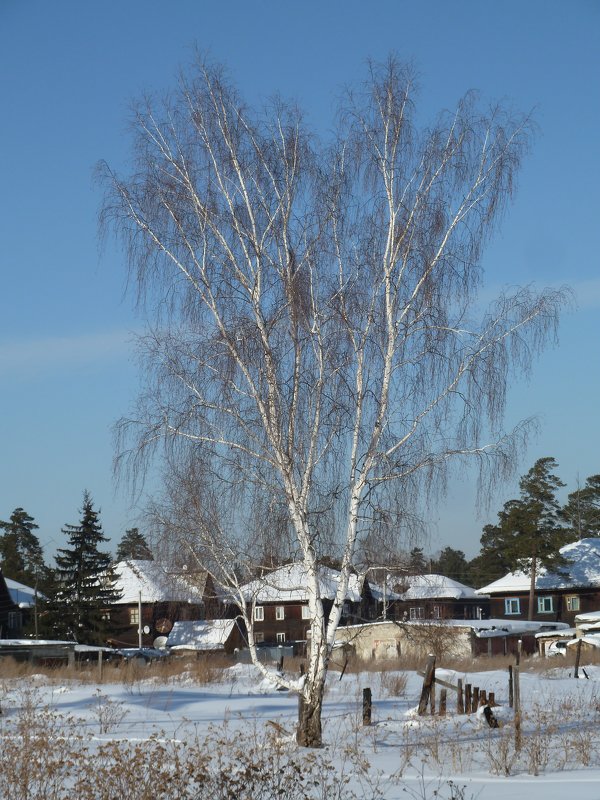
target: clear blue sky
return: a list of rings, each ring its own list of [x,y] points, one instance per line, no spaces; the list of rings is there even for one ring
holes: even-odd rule
[[[421,75],[421,113],[426,120],[474,87],[485,101],[504,98],[519,111],[534,109],[540,133],[522,172],[517,199],[484,259],[489,289],[515,283],[572,284],[579,306],[563,318],[558,349],[549,350],[535,368],[532,381],[511,386],[507,424],[538,414],[541,433],[521,458],[518,475],[541,456],[554,455],[569,489],[600,469],[598,344],[600,340],[600,277],[598,258],[600,163],[600,4],[592,0],[565,2],[542,0],[406,2],[402,0],[309,2],[108,0],[0,0],[0,520],[21,505],[36,518],[48,556],[63,543],[60,526],[78,521],[83,490],[88,488],[101,511],[104,528],[115,544],[137,517],[126,493],[113,489],[111,425],[132,406],[139,385],[130,335],[140,324],[123,292],[125,272],[123,255],[110,247],[99,257],[97,234],[99,191],[91,179],[95,163],[102,158],[118,169],[126,165],[129,151],[127,120],[129,103],[143,92],[172,87],[178,69],[190,64],[194,44],[229,66],[232,77],[251,103],[275,92],[297,99],[316,128],[326,130],[339,88],[362,80],[366,58],[383,59],[391,52],[415,64]],[[449,498],[432,517],[432,549],[449,544],[475,555],[482,526],[516,490],[517,480],[499,491],[488,514],[478,518],[470,476],[451,485]]]

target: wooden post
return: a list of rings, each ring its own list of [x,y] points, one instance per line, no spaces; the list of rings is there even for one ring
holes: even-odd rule
[[[463,687],[463,683],[462,679],[458,679],[457,700],[457,714],[465,714],[464,708]]]
[[[439,716],[446,716],[447,695],[447,691],[444,687],[440,692],[440,697]]]
[[[99,682],[102,682],[103,672],[103,652],[102,650],[98,650],[98,678]]]
[[[472,697],[472,701],[471,706],[472,712],[476,712],[479,706],[479,691],[480,693],[479,687],[473,687]]]
[[[431,715],[435,715],[436,709],[436,691],[435,678],[431,685],[430,698],[430,711]]]
[[[489,695],[488,700],[488,704],[490,707],[494,707],[497,705],[495,699],[495,692],[490,692]]]
[[[283,670],[284,658],[282,654],[278,660],[277,667],[277,672],[282,674]]]
[[[517,643],[516,665],[516,666],[520,666],[520,661],[522,649],[522,641],[520,638]]]
[[[471,684],[467,683],[465,686],[465,697],[464,714],[470,714],[472,709],[472,699],[471,688],[472,690]]]
[[[513,683],[513,666],[509,665],[508,669],[509,673],[509,708],[513,708],[514,704]]]
[[[582,639],[580,638],[577,643],[576,650],[576,658],[575,663],[574,678],[578,678],[579,667],[580,663],[582,643]]]
[[[521,746],[521,720],[520,687],[520,666],[515,666],[513,671],[514,683],[514,714],[515,736],[515,749],[520,752]]]
[[[432,686],[435,679],[435,665],[436,659],[434,654],[429,654],[427,662],[421,695],[418,708],[418,714],[421,716],[425,714],[429,703],[429,698]]]
[[[478,707],[482,707],[487,705],[488,704],[487,699],[487,695],[486,690],[481,689],[483,690],[480,690],[479,702]]]
[[[363,691],[363,706],[362,710],[363,726],[368,726],[371,724],[372,710],[372,693],[370,688],[364,688]]]

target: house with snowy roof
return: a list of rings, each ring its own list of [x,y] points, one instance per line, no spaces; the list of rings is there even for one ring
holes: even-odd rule
[[[305,641],[310,627],[309,592],[309,581],[306,569],[302,563],[292,563],[267,573],[242,587],[242,592],[247,604],[248,614],[252,615],[255,641],[280,644],[289,641]],[[342,614],[342,625],[374,617],[376,607],[367,581],[356,574],[351,574],[346,592]],[[323,603],[325,616],[329,615],[339,584],[341,574],[338,570],[322,565],[318,568],[319,593]]]
[[[584,613],[596,611],[600,606],[600,538],[587,538],[564,546],[559,551],[568,564],[559,571],[553,572],[540,568],[536,574],[534,606],[532,616],[533,620],[561,621],[573,626],[577,617]],[[477,590],[478,594],[490,595],[491,616],[507,619],[527,619],[529,612],[530,575],[524,570],[517,570]]]
[[[111,644],[119,647],[137,645],[139,641],[139,629],[141,628],[143,646],[151,646],[157,637],[167,636],[171,631],[175,622],[183,620],[202,620],[224,616],[224,606],[209,574],[205,570],[172,572],[156,561],[146,560],[125,560],[116,564],[113,569],[116,577],[115,589],[121,598],[111,606],[110,613]]]
[[[13,599],[12,594],[7,584],[9,579],[5,579],[0,568],[0,638],[5,639],[11,639],[20,636],[22,628],[22,612],[17,602]]]
[[[212,620],[196,620],[176,621],[167,639],[166,646],[169,651],[175,654],[188,654],[193,653],[197,655],[218,654],[230,654],[246,645],[246,639],[239,621],[235,619],[216,619]]]
[[[445,576],[437,574],[424,574],[420,575],[409,576],[403,579],[403,583],[406,588],[400,595],[402,615],[404,619],[415,621],[437,619],[481,619],[489,616],[489,598],[476,593],[475,589]]]

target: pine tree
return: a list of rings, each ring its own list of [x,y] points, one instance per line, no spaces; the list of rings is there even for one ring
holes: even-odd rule
[[[38,538],[34,531],[39,527],[31,516],[22,508],[18,507],[13,512],[8,522],[0,521],[0,528],[5,531],[0,537],[0,563],[5,576],[24,584],[34,586],[39,576],[44,570],[43,552]]]
[[[153,560],[154,558],[146,539],[137,527],[126,530],[117,548],[116,555],[116,561],[131,560]]]
[[[82,517],[79,525],[66,524],[62,531],[68,538],[68,547],[58,550],[56,558],[56,570],[57,590],[52,604],[55,630],[60,635],[73,638],[82,643],[98,644],[102,642],[107,626],[107,615],[110,607],[119,597],[114,588],[114,576],[111,570],[112,559],[110,553],[99,551],[99,546],[108,540],[103,534],[98,512],[94,511],[92,498],[86,490],[83,497]]]
[[[560,523],[560,506],[555,494],[564,484],[553,472],[558,466],[554,458],[546,457],[538,460],[520,482],[520,498],[508,501],[498,515],[498,524],[485,526],[482,541],[482,558],[489,554],[492,560],[501,556],[509,570],[520,569],[530,574],[529,619],[532,619],[535,595],[535,582],[540,566],[549,571],[560,572],[567,564],[559,551],[569,537]]]
[[[561,514],[572,534],[572,539],[577,540],[584,538],[600,536],[600,475],[596,474],[587,478],[585,486],[568,495],[567,503],[563,508]]]
[[[456,550],[451,547],[447,546],[441,552],[438,559],[434,561],[431,568],[433,572],[468,585],[471,583],[471,575],[469,565],[466,559],[464,552],[460,550]]]

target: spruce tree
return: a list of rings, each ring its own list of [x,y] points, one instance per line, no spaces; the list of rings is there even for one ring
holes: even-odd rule
[[[126,530],[126,531],[117,548],[116,555],[116,561],[131,560],[153,560],[153,556],[147,541],[144,536],[137,527]]]
[[[114,587],[114,575],[111,569],[112,558],[108,552],[104,552],[98,549],[108,539],[103,534],[98,512],[94,510],[92,499],[88,491],[84,492],[80,523],[76,525],[67,524],[61,531],[68,537],[68,547],[57,550],[56,563],[57,589],[53,604],[55,630],[58,635],[75,639],[80,643],[101,644],[108,627],[108,614],[111,604],[118,600],[119,596]]]
[[[18,507],[13,512],[8,522],[0,520],[0,528],[5,531],[0,537],[0,565],[5,576],[19,582],[34,587],[44,569],[43,552],[38,537],[34,532],[38,527],[33,518],[22,508]]]

